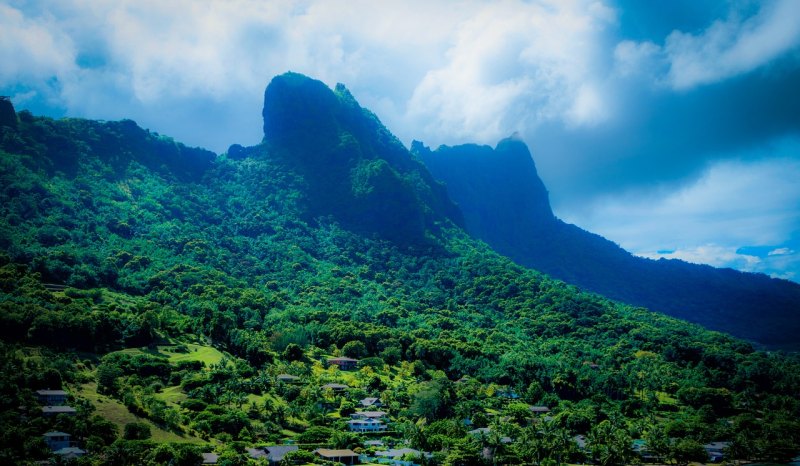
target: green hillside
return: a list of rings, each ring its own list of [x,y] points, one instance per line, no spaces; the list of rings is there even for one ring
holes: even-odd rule
[[[319,447],[351,449],[369,456],[390,446],[431,453],[418,464],[549,464],[585,462],[608,465],[647,461],[706,461],[705,443],[725,441],[727,458],[787,461],[800,451],[800,363],[795,356],[757,351],[748,343],[676,319],[602,298],[516,265],[468,236],[460,227],[461,215],[427,171],[342,86],[333,91],[306,77],[292,74],[275,78],[265,95],[265,142],[253,147],[234,146],[221,156],[185,146],[126,121],[54,120],[20,112],[15,126],[2,126],[0,257],[0,464],[25,464],[52,457],[41,435],[50,431],[66,432],[86,454],[77,464],[200,464],[200,452],[218,452],[221,464],[247,464],[246,448],[291,442],[301,449],[285,459],[291,465],[322,460],[311,452]],[[346,421],[369,398],[379,398],[388,420],[384,433],[352,433]],[[35,391],[64,388],[77,414],[43,417]],[[326,361],[336,355],[359,359],[356,370],[340,370]],[[385,447],[363,444],[379,438]]]

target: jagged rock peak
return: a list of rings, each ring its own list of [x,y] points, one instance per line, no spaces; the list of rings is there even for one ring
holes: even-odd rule
[[[0,126],[7,126],[11,127],[16,128],[18,123],[16,113],[12,102],[9,97],[5,96],[0,96]]]

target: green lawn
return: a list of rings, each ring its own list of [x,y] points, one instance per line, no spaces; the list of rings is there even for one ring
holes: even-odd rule
[[[96,414],[112,422],[118,426],[118,430],[121,436],[124,429],[125,424],[133,422],[143,422],[150,426],[152,434],[152,439],[157,442],[178,442],[200,444],[205,444],[206,442],[199,438],[187,435],[182,436],[162,429],[146,419],[137,416],[129,412],[125,406],[118,401],[101,394],[97,394],[97,386],[95,382],[92,382],[81,385],[77,395],[90,401],[96,409]]]
[[[129,348],[118,351],[122,353],[135,354],[149,354],[166,357],[173,364],[183,361],[200,361],[204,363],[208,366],[219,363],[226,355],[213,347],[195,344],[184,344],[188,348],[188,352],[179,352],[173,351],[178,347],[173,345],[168,345],[158,346],[156,350],[137,348]]]
[[[225,356],[222,352],[212,347],[195,344],[186,344],[189,350],[187,353],[181,353],[168,351],[173,347],[159,346],[158,348],[160,353],[167,356],[172,364],[183,361],[199,361],[203,362],[208,366],[219,363]]]

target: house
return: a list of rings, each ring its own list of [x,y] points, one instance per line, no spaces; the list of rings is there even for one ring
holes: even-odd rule
[[[361,400],[359,402],[360,405],[365,408],[377,407],[381,407],[382,403],[379,398],[373,397],[369,397]]]
[[[375,452],[376,457],[381,458],[380,462],[384,463],[388,461],[395,466],[411,466],[416,464],[422,458],[431,458],[433,454],[409,448],[403,448],[401,449],[393,449],[385,451],[381,451]]]
[[[382,447],[384,446],[384,442],[380,440],[368,440],[363,442],[364,447]]]
[[[280,374],[276,376],[277,381],[285,383],[295,383],[299,381],[300,381],[300,377],[288,374]]]
[[[315,454],[328,461],[338,462],[347,465],[359,464],[359,455],[351,450],[349,449],[340,449],[338,450],[321,448],[314,451]]]
[[[203,453],[201,454],[202,458],[202,463],[203,465],[210,464],[217,464],[219,459],[219,455],[215,453]]]
[[[78,458],[83,456],[87,453],[86,451],[76,447],[66,447],[61,449],[54,451],[54,454],[57,455],[66,460],[70,460]]]
[[[703,446],[709,456],[709,460],[714,463],[721,462],[725,456],[724,452],[730,446],[730,442],[713,442]]]
[[[330,383],[323,385],[321,388],[324,390],[330,390],[334,392],[341,392],[346,390],[350,387],[348,386],[343,384],[335,383]]]
[[[47,417],[54,416],[60,414],[71,415],[75,415],[77,411],[73,408],[68,406],[44,406],[40,409],[42,409],[42,414]]]
[[[506,390],[501,389],[496,392],[496,396],[500,398],[502,398],[510,400],[514,400],[519,399],[519,395],[512,389],[504,389]]]
[[[384,418],[387,413],[383,411],[361,411],[350,414],[351,419],[369,419],[380,420]]]
[[[45,390],[37,390],[36,395],[40,403],[51,406],[56,406],[65,405],[67,398],[67,392],[60,390],[51,390],[47,389]]]
[[[327,363],[328,367],[333,366],[338,366],[339,369],[344,371],[355,370],[357,367],[359,360],[346,357],[336,357],[327,359]]]
[[[262,458],[267,458],[268,454],[267,453],[264,449],[252,448],[246,448],[247,453],[248,455],[251,459],[258,460]]]
[[[298,450],[298,446],[294,445],[277,445],[273,446],[263,447],[267,454],[267,459],[270,465],[277,465],[281,463],[286,455],[290,452]]]
[[[70,447],[70,439],[71,435],[63,432],[52,431],[46,433],[43,435],[45,442],[50,449],[54,451]]]
[[[550,412],[549,408],[545,406],[532,406],[532,404],[529,408],[532,414],[545,414]]]
[[[352,432],[381,432],[387,430],[387,425],[381,421],[376,419],[353,419],[347,422],[349,427]]]

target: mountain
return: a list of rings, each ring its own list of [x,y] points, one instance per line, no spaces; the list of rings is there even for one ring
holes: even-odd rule
[[[375,115],[361,107],[341,83],[332,91],[321,82],[295,73],[288,73],[274,78],[265,91],[263,116],[265,140],[273,153],[284,158],[307,181],[308,214],[310,218],[331,215],[343,225],[409,245],[423,243],[427,233],[446,218],[462,225],[461,213],[449,199],[444,188],[433,180],[428,171],[412,157],[399,140],[382,125]]]
[[[785,460],[800,452],[799,361],[791,355],[761,352],[745,341],[654,312],[594,295],[515,264],[469,236],[459,225],[463,218],[426,169],[341,87],[331,90],[311,78],[291,73],[274,78],[265,91],[265,140],[251,148],[234,145],[223,155],[187,146],[128,121],[112,122],[38,117],[27,111],[5,113],[0,136],[0,464],[36,464],[54,459],[52,436],[63,437],[86,453],[80,465],[200,465],[202,452],[219,454],[221,463],[245,465],[257,445],[298,445],[285,461],[291,464],[320,463],[316,448],[359,449],[375,460],[374,434],[354,432],[351,420],[367,398],[378,398],[393,430],[384,436],[429,454],[428,464],[465,464],[582,463],[629,464],[639,461],[632,441],[647,442],[663,461],[706,460],[704,442],[727,441],[735,458]],[[60,387],[74,413],[54,415],[36,399]],[[339,355],[359,360],[356,370],[335,366]]]
[[[609,240],[566,223],[555,217],[549,205],[548,193],[537,173],[533,159],[526,145],[515,137],[501,141],[495,148],[480,145],[443,146],[433,151],[416,141],[411,149],[421,158],[434,176],[446,184],[450,196],[462,209],[468,231],[517,263],[541,271],[590,291],[700,324],[710,329],[722,331],[774,348],[800,349],[800,284],[761,275],[692,264],[677,260],[653,260],[634,256]]]

